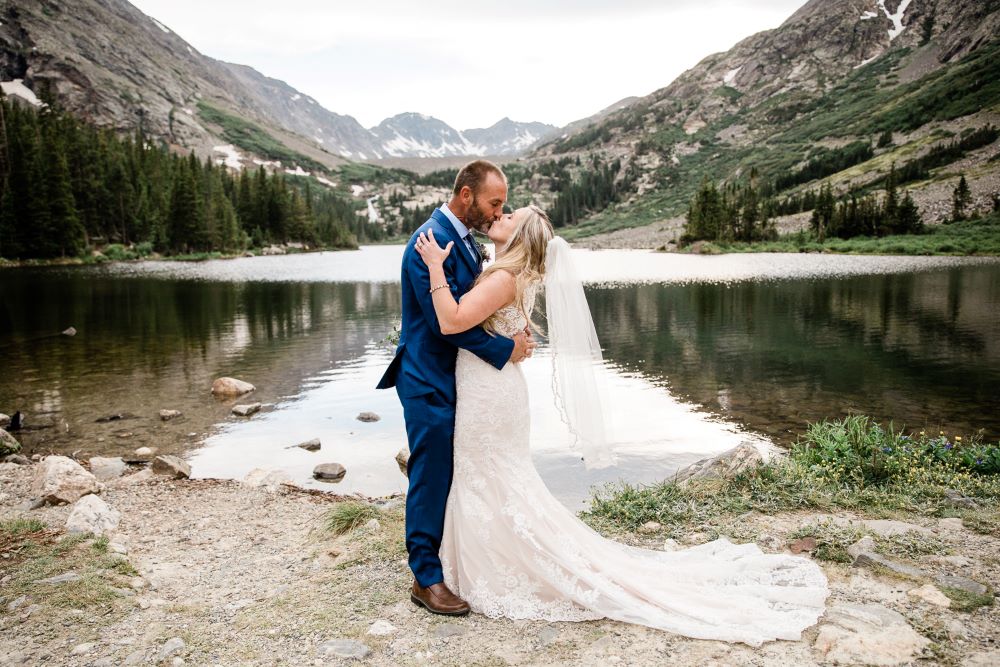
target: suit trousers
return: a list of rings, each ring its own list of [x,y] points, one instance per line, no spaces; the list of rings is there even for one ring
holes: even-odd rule
[[[443,581],[441,561],[438,554],[442,537],[446,505],[453,477],[453,445],[455,405],[436,391],[419,396],[400,398],[403,407],[410,454],[407,468],[409,485],[406,501],[406,545],[409,556],[409,564],[418,583],[424,587]]]

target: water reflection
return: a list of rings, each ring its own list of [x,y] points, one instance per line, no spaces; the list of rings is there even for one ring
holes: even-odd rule
[[[742,283],[730,286],[712,284],[636,286],[589,289],[588,294],[607,357],[624,367],[664,381],[677,394],[787,443],[802,431],[805,423],[858,411],[913,427],[944,427],[964,434],[982,428],[988,438],[1000,438],[1000,317],[1000,274],[995,267],[969,267],[939,271],[819,280]]]

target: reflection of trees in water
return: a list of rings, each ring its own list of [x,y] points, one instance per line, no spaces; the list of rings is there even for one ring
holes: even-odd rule
[[[48,447],[107,432],[110,426],[93,426],[95,417],[114,412],[133,412],[148,421],[115,424],[138,432],[126,443],[130,448],[146,442],[138,431],[145,430],[148,441],[164,445],[153,432],[157,428],[174,429],[171,421],[162,427],[149,418],[164,406],[183,410],[187,419],[177,433],[203,429],[227,415],[228,408],[207,396],[211,381],[220,375],[238,375],[258,385],[252,400],[272,401],[297,392],[303,379],[329,368],[333,363],[362,356],[368,343],[385,337],[400,310],[399,286],[368,283],[217,283],[147,279],[109,279],[30,271],[5,275],[0,310],[0,350],[5,360],[5,372],[0,378],[0,410],[24,409],[37,415],[53,404],[60,406],[46,420],[70,425],[67,430],[39,432]],[[71,324],[79,331],[73,339],[55,334]]]
[[[821,280],[756,283],[639,286],[588,290],[596,325],[609,360],[665,380],[676,394],[723,412],[786,441],[808,422],[856,410],[915,426],[940,423],[966,430],[983,427],[994,436],[1000,434],[1000,407],[994,389],[1000,377],[1000,324],[995,314],[1000,308],[1000,273],[993,266],[934,272]]]

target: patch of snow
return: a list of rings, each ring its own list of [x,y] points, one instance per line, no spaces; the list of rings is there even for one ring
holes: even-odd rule
[[[367,159],[366,155],[363,153],[360,152],[358,153],[359,159],[363,160]]]
[[[285,168],[285,173],[290,175],[303,176],[309,176],[310,173],[302,169],[300,165],[296,165],[294,170]]]
[[[164,25],[155,19],[150,17],[153,23],[162,31],[169,34],[171,31]]]
[[[321,176],[315,176],[314,178],[320,183],[326,185],[330,187],[336,187],[336,183],[333,182]]]
[[[187,46],[187,51],[192,55],[196,55],[194,50],[190,47],[192,46]]]
[[[277,168],[281,167],[281,161],[264,161],[254,157],[252,161],[255,165],[260,166]]]
[[[29,103],[34,106],[41,107],[46,105],[36,96],[34,92],[23,84],[23,79],[15,79],[8,82],[0,82],[0,87],[5,95],[14,95],[20,97]]]
[[[877,0],[878,6],[889,20],[893,22],[893,28],[888,31],[888,34],[890,42],[898,36],[905,30],[905,26],[903,26],[902,21],[905,12],[912,0],[901,0],[895,13],[890,14],[885,5],[885,0]]]
[[[859,17],[862,21],[874,19],[878,17],[878,13],[870,10],[865,12]]]
[[[876,55],[863,61],[859,64],[854,67],[853,69],[858,69],[872,62],[877,59],[880,55]]]
[[[188,108],[182,108],[182,111],[187,114],[187,115],[192,116],[194,115],[192,110]]]
[[[323,144],[324,142],[324,140],[322,138],[314,136],[314,140],[318,142],[319,144]]]
[[[723,83],[726,85],[730,85],[738,74],[742,68],[742,65],[738,67],[728,71],[723,78]]]
[[[311,104],[315,104],[315,101],[313,99],[309,98],[306,100]]]
[[[214,146],[212,151],[221,153],[225,156],[215,162],[218,164],[223,164],[229,168],[238,170],[242,168],[242,165],[239,154],[235,147],[231,144],[225,144],[227,145]]]
[[[302,97],[300,93],[299,95],[298,93],[291,97],[291,101],[298,101]]]
[[[351,191],[353,196],[356,197],[360,196],[364,192],[364,188],[359,185],[355,184],[351,186]]]
[[[350,151],[345,149],[340,151],[340,155],[343,157],[350,157],[354,154]]]
[[[378,200],[379,196],[377,195],[372,197],[367,200],[367,213],[368,219],[370,223],[375,223],[379,221],[380,217],[378,212],[373,203]]]

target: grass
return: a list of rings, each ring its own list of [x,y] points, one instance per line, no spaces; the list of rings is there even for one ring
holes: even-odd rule
[[[379,519],[383,518],[383,512],[376,506],[366,502],[347,500],[335,504],[326,516],[326,526],[328,530],[338,535],[352,531],[365,524],[372,519]]]
[[[938,587],[951,601],[950,609],[962,612],[972,612],[981,607],[992,606],[994,603],[994,596],[992,593],[980,594],[971,592],[956,588],[948,587]]]
[[[0,614],[16,614],[29,604],[37,604],[46,609],[45,617],[57,617],[61,610],[78,609],[95,609],[107,614],[116,613],[123,615],[134,603],[120,591],[128,586],[128,579],[138,574],[127,560],[115,554],[108,554],[108,538],[94,536],[89,533],[65,534],[36,519],[13,519],[0,522],[0,552],[5,556],[3,560],[4,572],[13,576],[5,585],[0,600]],[[80,579],[57,584],[39,584],[34,581],[73,571],[80,575]],[[25,594],[29,600],[17,610],[7,610],[7,604]]]
[[[771,252],[801,253],[810,252],[849,254],[930,255],[1000,255],[1000,213],[995,212],[981,218],[931,227],[925,234],[899,235],[875,238],[869,237],[857,237],[850,239],[828,239],[820,243],[810,235],[803,233],[786,235],[776,241],[747,243],[741,242],[704,242],[697,246],[700,254]]]
[[[650,486],[638,486],[625,483],[606,486],[594,492],[590,510],[582,515],[593,527],[610,532],[633,531],[649,520],[668,526],[675,538],[696,527],[724,523],[753,510],[769,515],[799,510],[827,511],[850,510],[866,516],[883,517],[901,513],[934,516],[954,515],[945,491],[955,491],[978,502],[984,510],[962,510],[982,524],[995,520],[1000,499],[1000,475],[983,466],[970,467],[965,454],[984,451],[991,462],[1000,451],[1000,447],[973,441],[960,445],[943,436],[912,435],[881,426],[864,416],[851,416],[844,419],[813,424],[791,450],[788,456],[743,472],[728,480],[694,480],[683,487],[670,480]],[[831,544],[831,554],[840,546]],[[977,454],[972,463],[983,459]]]

